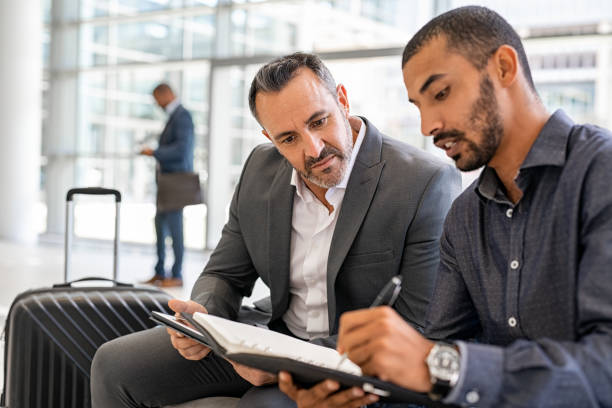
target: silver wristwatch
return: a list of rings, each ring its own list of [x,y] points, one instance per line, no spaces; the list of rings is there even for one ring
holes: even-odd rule
[[[432,386],[429,396],[432,400],[440,400],[447,396],[452,388],[457,384],[460,372],[460,355],[457,349],[452,345],[444,343],[436,343],[430,351],[426,359],[426,363],[428,367]]]

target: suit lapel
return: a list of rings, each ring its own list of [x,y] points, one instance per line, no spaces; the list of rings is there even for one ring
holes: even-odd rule
[[[168,130],[169,132],[170,126],[177,113],[182,107],[182,105],[179,105],[172,113],[168,119],[164,128],[160,135],[159,140],[159,144],[161,145],[165,143],[165,140]]]
[[[273,310],[272,321],[277,318],[288,308],[289,293],[290,248],[292,215],[295,188],[290,184],[292,168],[287,161],[283,160],[270,187],[270,193],[268,201],[268,212],[267,216],[268,224],[269,272],[271,298]]]
[[[376,128],[364,118],[362,118],[366,126],[366,134],[355,162],[348,182],[339,216],[330,247],[327,272],[327,288],[330,332],[334,329],[334,325],[336,312],[335,283],[336,278],[347,254],[361,226],[376,190],[384,164],[381,160],[382,137]]]

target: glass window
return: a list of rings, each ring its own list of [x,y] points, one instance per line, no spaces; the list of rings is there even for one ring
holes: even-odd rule
[[[316,2],[313,8],[306,9],[300,19],[299,31],[301,38],[297,41],[302,43],[311,38],[312,49],[318,52],[327,51],[397,47],[402,47],[411,33],[416,30],[419,14],[429,10],[423,2],[412,2],[392,0],[363,0],[359,2],[351,2],[349,6],[343,2]]]
[[[434,14],[474,2],[470,0],[408,1],[386,0],[78,0],[78,12],[61,5],[53,9],[58,21],[51,21],[51,0],[41,0],[48,30],[43,37],[44,92],[61,82],[60,95],[79,107],[74,122],[65,153],[49,155],[42,167],[52,170],[54,160],[75,160],[75,184],[119,186],[126,196],[123,238],[128,241],[153,242],[152,218],[155,210],[154,161],[136,154],[143,145],[154,147],[167,118],[151,97],[152,88],[161,81],[171,84],[192,114],[195,126],[194,166],[215,205],[194,207],[185,212],[187,246],[203,246],[206,216],[216,220],[207,232],[211,238],[221,229],[231,195],[245,159],[255,145],[266,141],[248,108],[247,92],[255,72],[268,57],[299,51],[321,53],[337,81],[346,85],[353,114],[364,115],[385,134],[444,156],[420,133],[419,112],[407,100],[400,69],[401,51],[409,37]],[[522,33],[538,89],[549,109],[563,108],[578,121],[600,121],[607,111],[607,69],[599,66],[608,54],[612,5],[600,0],[558,0],[553,8],[548,1],[534,1],[527,14],[522,3],[499,0],[485,0],[477,2],[500,12]],[[61,55],[50,61],[52,36],[58,31],[64,44],[78,44],[78,48],[63,56],[64,45],[53,50]],[[80,232],[99,237],[106,236],[92,225]],[[57,136],[42,141],[44,147],[56,142]],[[52,103],[44,97],[43,108]],[[588,45],[575,45],[584,38]],[[75,73],[73,61],[79,62]],[[71,157],[75,146],[77,158]]]
[[[167,120],[167,115],[156,104],[151,94],[155,86],[161,82],[167,82],[175,91],[186,108],[190,110],[194,118],[195,136],[194,166],[196,171],[202,172],[202,181],[206,184],[206,145],[204,135],[207,130],[208,104],[208,63],[201,63],[181,70],[165,70],[156,66],[141,68],[86,72],[81,73],[79,82],[81,127],[77,138],[78,157],[75,171],[75,185],[103,185],[119,189],[124,195],[123,207],[130,215],[122,221],[122,228],[129,231],[121,236],[124,241],[147,243],[154,239],[151,229],[155,212],[155,159],[136,155],[145,145],[156,149],[159,136]],[[205,206],[201,205],[189,210],[189,214],[193,219],[188,233],[186,228],[185,243],[187,247],[201,248],[204,240]],[[79,232],[82,236],[104,238],[102,233],[96,232],[97,224],[88,221],[84,215]],[[112,207],[95,207],[100,211],[114,211]],[[200,221],[193,218],[200,216]]]
[[[211,13],[212,14],[201,15],[185,20],[185,40],[186,44],[191,44],[191,55],[184,57],[199,58],[208,58],[213,57],[215,33],[215,15]]]
[[[89,19],[94,18],[108,16],[111,6],[112,0],[81,0],[80,4],[81,12],[81,17],[85,19]]]
[[[351,108],[351,114],[365,116],[382,132],[390,136],[418,147],[424,147],[426,142],[420,131],[420,118],[417,109],[409,103],[402,79],[401,68],[401,56],[394,56],[378,58],[325,61],[337,82],[345,85]],[[368,80],[364,81],[367,76]]]
[[[566,83],[543,83],[537,84],[537,90],[542,100],[549,110],[553,111],[560,108],[566,111],[573,118],[578,121],[594,111],[595,93],[595,82],[568,82]]]
[[[178,8],[182,6],[183,0],[81,0],[81,18],[88,19],[110,16],[135,15],[142,13],[154,12]]]
[[[302,6],[299,2],[287,2],[275,5],[265,4],[255,7],[240,8],[233,10],[231,15],[232,33],[232,54],[237,55],[272,54],[280,54],[288,52],[296,48],[297,13],[301,12]],[[278,10],[279,8],[286,11]]]
[[[118,64],[139,62],[146,63],[153,63],[168,60],[176,60],[182,57],[183,20],[178,18],[162,17],[153,20],[121,23],[113,27],[116,32],[116,45],[110,49],[110,57]]]
[[[362,0],[362,15],[373,20],[392,25],[397,25],[399,22],[399,17],[401,16],[398,12],[398,0]]]
[[[206,6],[213,7],[217,6],[218,2],[218,0],[184,0],[186,6]]]
[[[184,83],[181,98],[183,104],[190,112],[194,121],[195,133],[194,166],[195,171],[200,173],[201,182],[206,183],[207,156],[207,143],[206,136],[208,133],[208,104],[209,92],[208,88],[209,74],[209,68],[208,64],[202,64],[196,67],[191,67],[183,72]]]
[[[176,8],[180,7],[182,4],[182,0],[116,0],[116,8],[117,14],[131,14],[148,12]]]

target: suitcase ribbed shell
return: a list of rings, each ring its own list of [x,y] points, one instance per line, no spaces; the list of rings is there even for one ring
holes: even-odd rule
[[[148,318],[151,310],[168,313],[167,302],[170,298],[165,292],[152,288],[100,287],[92,288],[76,287],[72,288],[56,288],[28,291],[18,296],[11,306],[6,326],[4,391],[2,401],[8,408],[71,408],[91,407],[89,384],[91,362],[98,347],[107,341],[126,334],[150,328],[156,325]]]

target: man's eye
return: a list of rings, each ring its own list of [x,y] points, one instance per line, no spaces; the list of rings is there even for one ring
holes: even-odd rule
[[[283,145],[284,144],[288,144],[292,143],[295,139],[295,136],[289,136],[282,140]]]
[[[324,125],[327,120],[327,117],[325,117],[318,120],[311,122],[311,127],[316,128],[321,126]]]
[[[449,92],[449,87],[446,87],[435,95],[435,99],[440,101],[445,99],[448,96]]]

